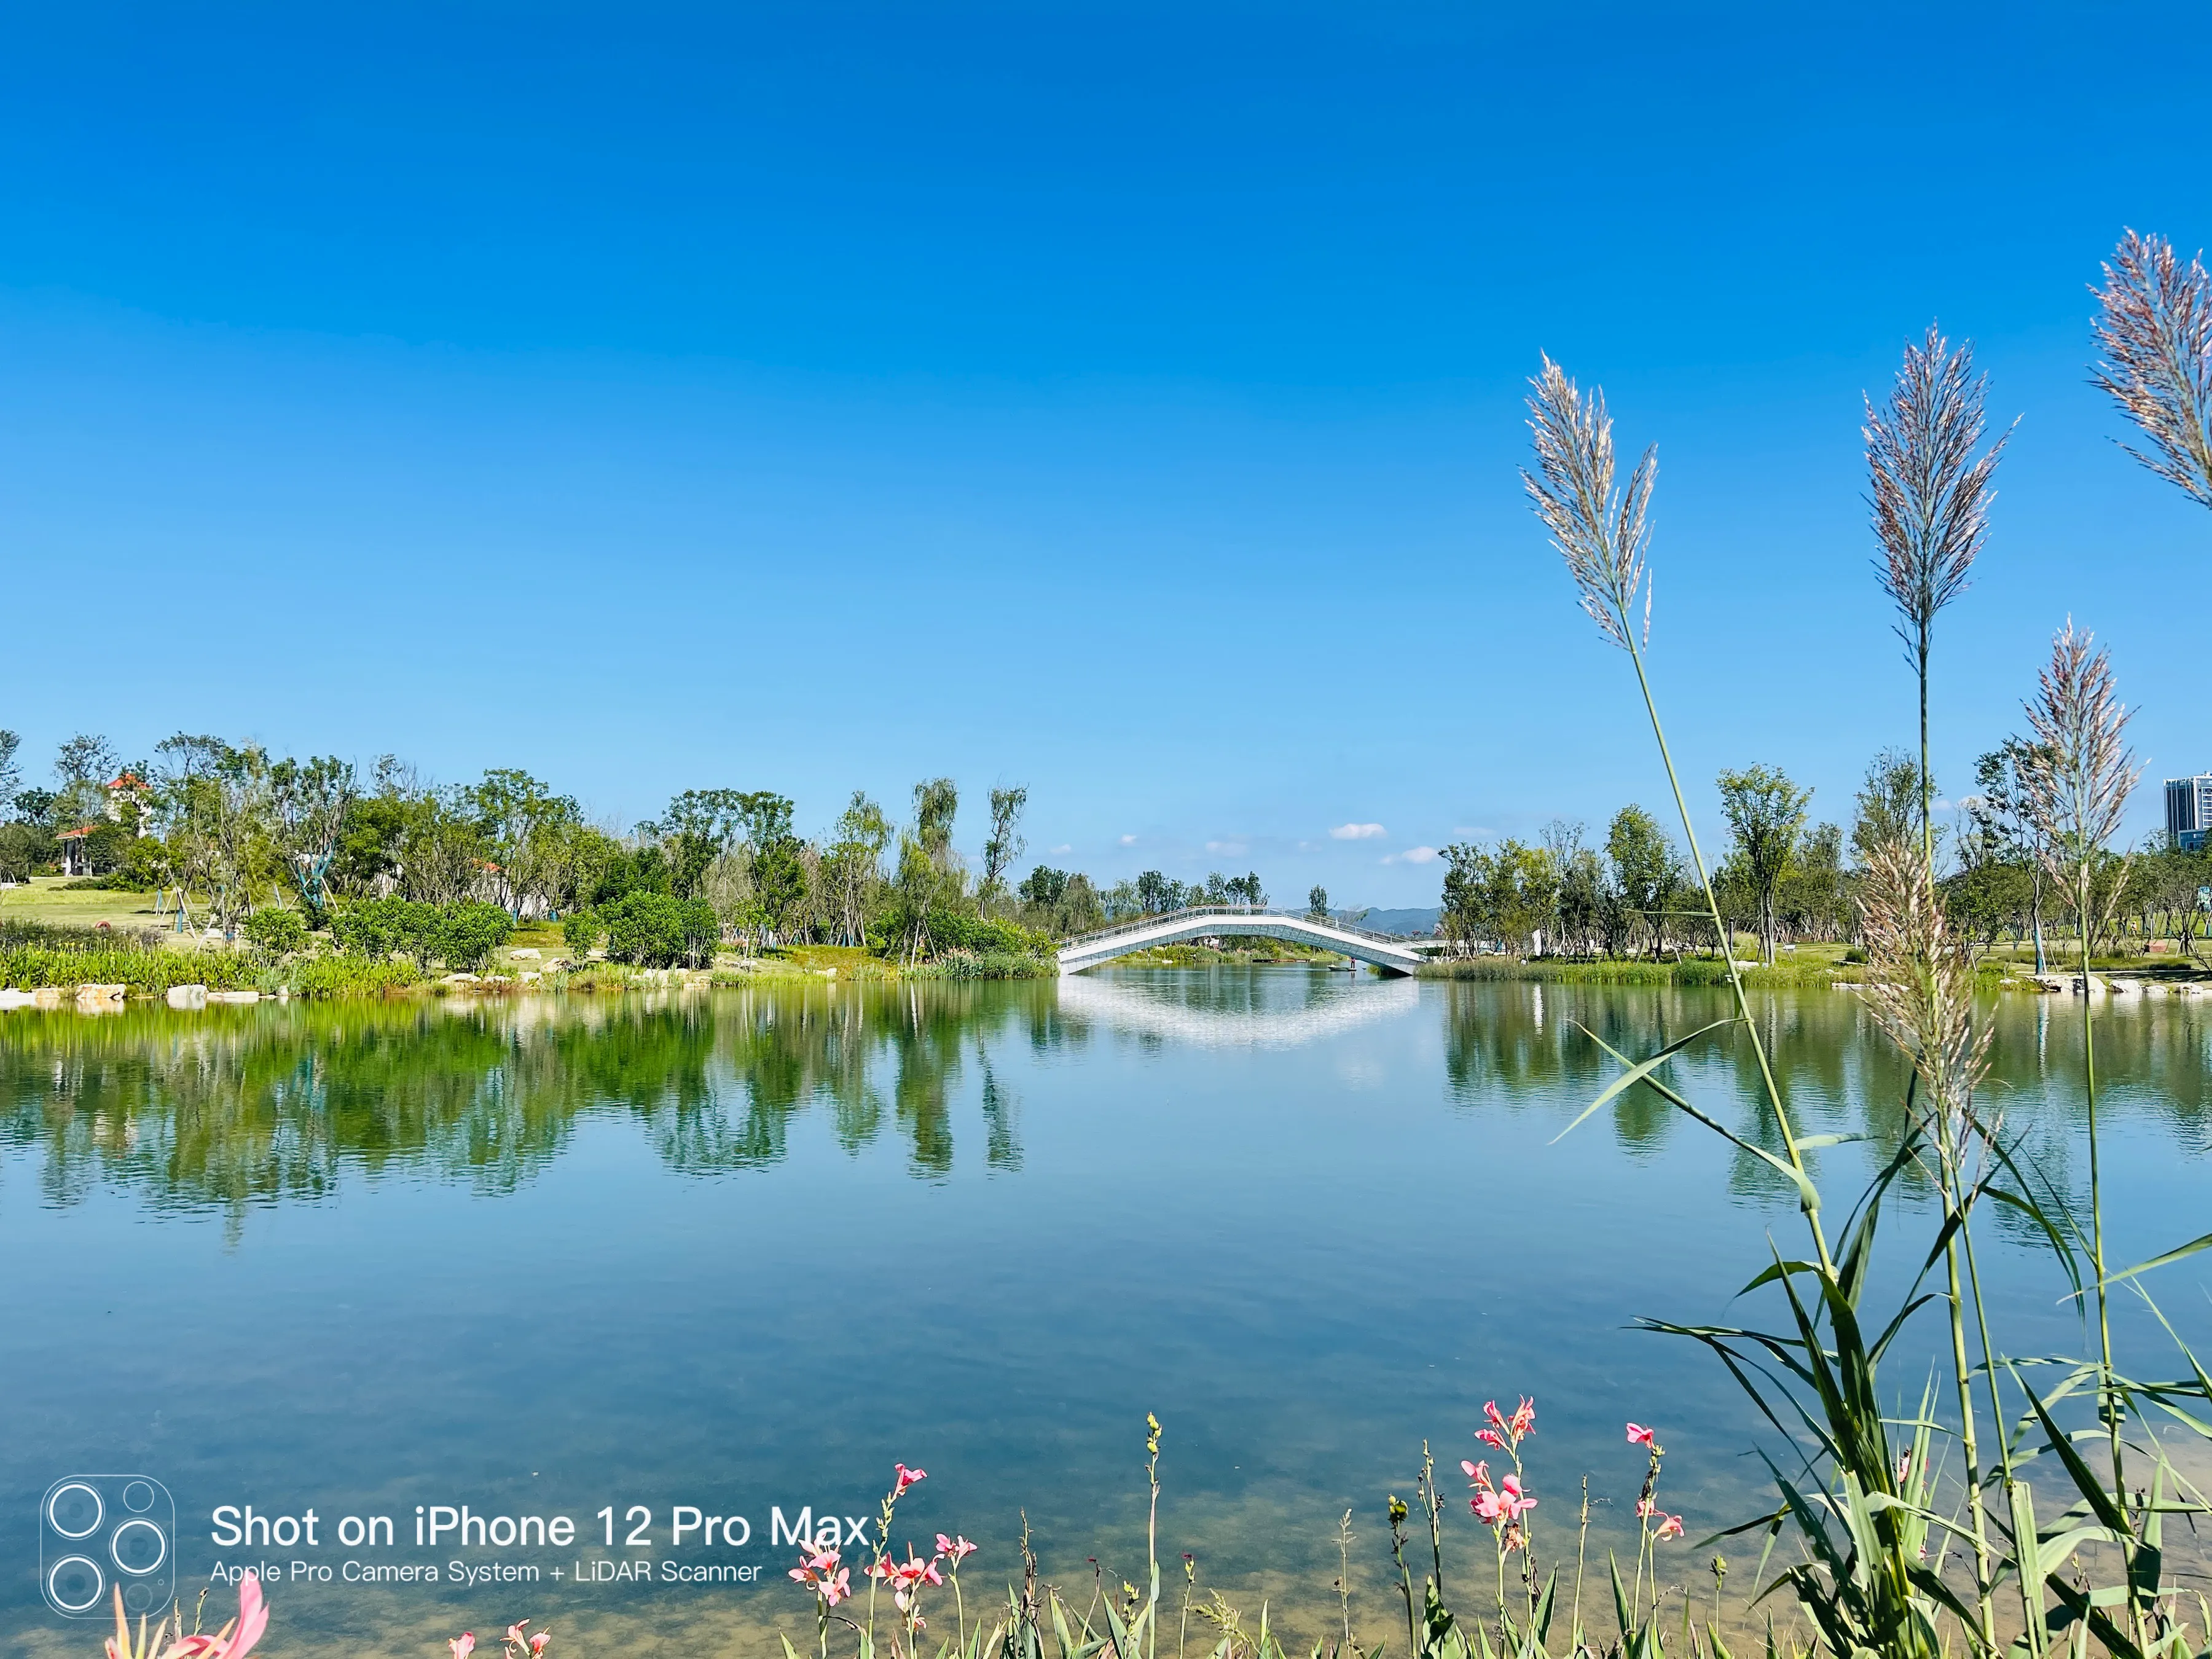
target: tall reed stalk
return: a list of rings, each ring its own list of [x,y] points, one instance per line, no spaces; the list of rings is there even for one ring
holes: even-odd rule
[[[1890,398],[1879,411],[1868,399],[1864,428],[1873,526],[1883,556],[1876,568],[1899,614],[1896,629],[1915,671],[1918,697],[1920,838],[1924,880],[1906,887],[1892,856],[1878,857],[1875,878],[1890,923],[1888,943],[1900,951],[1943,951],[1936,879],[1929,712],[1929,671],[1936,615],[1964,590],[1986,538],[1995,471],[2009,433],[1976,458],[1984,430],[1985,380],[1974,377],[1970,343],[1954,350],[1932,323],[1920,345],[1907,347]],[[1893,1010],[1892,1033],[1929,1079],[1938,1180],[1949,1227],[1944,1249],[1952,1363],[1971,1511],[1978,1618],[1984,1641],[1996,1641],[1992,1558],[1982,1498],[1982,1463],[1966,1330],[1967,1312],[1961,1264],[1969,1232],[1960,1151],[1972,1118],[1970,1080],[1924,1047],[1933,1033],[1971,1024],[1971,972],[1959,987],[1942,957],[1905,954],[1891,963],[1896,983],[1909,984],[1918,1007]]]

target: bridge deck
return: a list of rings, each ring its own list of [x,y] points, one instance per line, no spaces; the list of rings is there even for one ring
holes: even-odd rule
[[[1289,912],[1254,910],[1236,907],[1203,907],[1142,919],[1066,940],[1059,948],[1059,963],[1064,977],[1121,956],[1159,945],[1223,935],[1283,939],[1340,952],[1394,975],[1411,975],[1425,957],[1414,942],[1393,939],[1344,924]]]

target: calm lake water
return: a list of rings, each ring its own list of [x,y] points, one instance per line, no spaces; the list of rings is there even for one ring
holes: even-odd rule
[[[1488,1398],[1536,1397],[1532,1482],[1550,1546],[1569,1553],[1577,1485],[1588,1472],[1607,1539],[1642,1471],[1621,1422],[1656,1423],[1668,1449],[1667,1498],[1698,1536],[1760,1503],[1749,1413],[1718,1365],[1687,1342],[1628,1329],[1638,1316],[1720,1321],[1770,1246],[1798,1247],[1796,1205],[1758,1165],[1643,1092],[1556,1138],[1613,1071],[1582,1029],[1644,1049],[1723,1012],[1713,993],[1407,981],[1273,969],[1096,976],[1054,984],[861,988],[623,1000],[11,1014],[0,1022],[0,1242],[8,1264],[0,1488],[0,1624],[33,1651],[88,1651],[98,1638],[40,1603],[41,1495],[70,1475],[146,1474],[174,1495],[176,1583],[188,1606],[216,1565],[271,1564],[281,1652],[335,1636],[370,1652],[442,1652],[442,1636],[533,1616],[581,1650],[767,1652],[767,1615],[809,1625],[773,1515],[871,1515],[896,1461],[928,1471],[900,1510],[900,1538],[962,1530],[983,1546],[967,1577],[987,1597],[1006,1583],[1024,1510],[1048,1574],[1141,1573],[1145,1413],[1164,1422],[1163,1554],[1304,1630],[1330,1614],[1338,1517],[1352,1510],[1358,1618],[1381,1633],[1385,1495],[1407,1492],[1425,1437],[1455,1472]],[[2097,1016],[2110,1109],[2114,1255],[2134,1261],[2205,1230],[2212,1008],[2119,999]],[[1789,1094],[1810,1124],[1881,1138],[1897,1123],[1903,1073],[1849,993],[1812,991],[1763,998]],[[2015,996],[2002,1003],[1990,1094],[2045,1177],[2079,1195],[2078,1004]],[[2069,1348],[2080,1334],[2048,1260],[1998,1224],[1984,1270],[2014,1350]],[[465,1505],[477,1516],[570,1517],[571,1547],[414,1546],[416,1509]],[[1677,1079],[1716,1116],[1757,1133],[1746,1053],[1711,1046],[1676,1066]],[[214,1516],[250,1504],[260,1516],[318,1515],[319,1546],[226,1547]],[[759,1566],[761,1586],[589,1581],[593,1562]],[[2185,1332],[2207,1338],[2206,1273],[2191,1262],[2160,1285]],[[750,1523],[744,1546],[669,1542],[677,1505]],[[1873,1142],[1822,1154],[1838,1210],[1870,1167]],[[538,1583],[473,1587],[441,1576],[450,1562],[536,1566]],[[441,1568],[437,1583],[347,1584],[348,1565]],[[347,1547],[335,1535],[343,1518],[392,1518],[392,1545]],[[1925,1208],[1895,1224],[1893,1267],[1925,1248]],[[1899,1354],[1892,1383],[1917,1396],[1926,1349]],[[623,1547],[644,1509],[651,1548]]]

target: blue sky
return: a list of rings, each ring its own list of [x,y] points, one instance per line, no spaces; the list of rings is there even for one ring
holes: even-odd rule
[[[1584,621],[1518,493],[1522,384],[1543,349],[1609,392],[1625,442],[1660,444],[1655,659],[1673,737],[1709,817],[1717,769],[1765,761],[1816,786],[1815,814],[1841,818],[1869,756],[1910,736],[1913,692],[1869,563],[1857,401],[1930,319],[1975,341],[1999,417],[2021,414],[1983,566],[1938,637],[1937,774],[1948,785],[2010,729],[2053,629],[2070,612],[2111,645],[2150,775],[2212,766],[2201,694],[2210,516],[2128,461],[2087,374],[2090,283],[2124,225],[2212,242],[2203,76],[2131,88],[2126,62],[2204,62],[2212,15],[2167,8],[2154,52],[2099,9],[1176,7],[905,8],[52,9],[13,18],[0,87],[0,711],[40,764],[71,731],[103,730],[131,756],[179,727],[368,760],[390,749],[447,781],[520,764],[626,825],[685,787],[777,787],[816,828],[858,787],[900,808],[918,777],[1030,785],[1031,854],[1104,875],[1257,867],[1279,899],[1322,880],[1341,901],[1431,902],[1440,867],[1407,853],[1662,798],[1625,661]]]

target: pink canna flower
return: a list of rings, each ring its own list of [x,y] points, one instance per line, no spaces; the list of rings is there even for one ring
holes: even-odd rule
[[[1649,1498],[1641,1498],[1635,1505],[1635,1512],[1639,1519],[1648,1519],[1656,1512],[1656,1506],[1653,1500]]]
[[[1653,1444],[1656,1432],[1654,1429],[1631,1421],[1626,1424],[1626,1440],[1628,1443],[1649,1446]]]
[[[1510,1519],[1516,1520],[1528,1510],[1537,1506],[1537,1500],[1526,1495],[1518,1475],[1506,1475],[1500,1483],[1499,1503]]]
[[[956,1568],[967,1555],[975,1552],[977,1547],[963,1536],[950,1537],[939,1532],[937,1535],[937,1551],[940,1556],[951,1560]]]
[[[448,1644],[453,1659],[469,1659],[476,1646],[476,1639],[471,1632],[465,1632],[461,1637],[449,1639]]]
[[[1521,1400],[1510,1421],[1509,1431],[1516,1440],[1532,1433],[1535,1417],[1535,1408],[1533,1398],[1524,1396]]]
[[[1480,1442],[1494,1449],[1503,1449],[1506,1448],[1507,1443],[1504,1436],[1495,1430],[1486,1428],[1476,1431],[1475,1437]]]
[[[171,1645],[162,1659],[245,1659],[265,1632],[270,1620],[257,1575],[248,1571],[240,1581],[240,1611],[237,1619],[215,1636],[194,1635]]]
[[[550,1640],[550,1631],[543,1631],[529,1638],[529,1646],[531,1653],[533,1656],[542,1654],[543,1650]]]
[[[919,1468],[910,1468],[902,1462],[896,1464],[896,1492],[902,1493],[910,1486],[927,1478],[926,1471]]]
[[[526,1642],[526,1628],[531,1621],[524,1619],[510,1626],[504,1637],[504,1641],[520,1645]]]
[[[1684,1530],[1682,1517],[1678,1515],[1662,1515],[1659,1525],[1653,1534],[1655,1541],[1682,1536]]]

